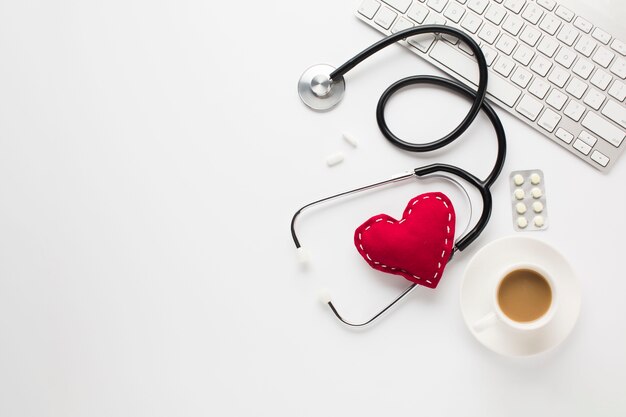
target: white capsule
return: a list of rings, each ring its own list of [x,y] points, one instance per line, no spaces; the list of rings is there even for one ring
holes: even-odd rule
[[[523,189],[519,188],[515,190],[514,195],[517,200],[523,200],[525,196],[525,193]]]
[[[543,204],[539,201],[535,201],[532,206],[535,213],[541,213],[544,209],[544,208]]]
[[[541,182],[541,178],[539,174],[535,173],[534,173],[530,175],[530,180],[533,185],[537,185]]]
[[[535,188],[532,189],[531,192],[532,197],[536,199],[540,198],[543,194],[540,188],[535,187]]]
[[[540,228],[544,226],[544,217],[539,215],[535,217],[533,221],[535,226]]]
[[[515,185],[520,186],[524,183],[524,177],[520,174],[516,174],[513,178]]]
[[[518,227],[523,229],[527,227],[528,225],[528,223],[525,217],[518,217],[517,222]]]
[[[343,139],[349,144],[353,147],[356,148],[358,147],[358,142],[356,138],[349,133],[345,132],[342,135]]]
[[[344,154],[341,152],[336,152],[326,157],[326,162],[329,167],[331,167],[343,162],[344,158]]]
[[[520,202],[516,204],[516,210],[518,214],[524,214],[527,210],[527,208],[525,204],[521,202]]]

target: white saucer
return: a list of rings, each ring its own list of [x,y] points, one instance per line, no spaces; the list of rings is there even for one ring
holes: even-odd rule
[[[483,247],[471,260],[464,274],[460,299],[462,313],[466,324],[478,341],[491,350],[506,356],[527,356],[544,352],[557,346],[569,335],[578,318],[581,302],[581,290],[579,282],[567,260],[553,247],[540,240],[521,236],[512,236],[497,240]],[[538,330],[523,332],[515,330],[500,322],[480,332],[473,331],[473,324],[492,311],[494,287],[499,274],[508,266],[519,263],[528,263],[540,266],[555,280],[559,295],[559,305],[551,322]]]

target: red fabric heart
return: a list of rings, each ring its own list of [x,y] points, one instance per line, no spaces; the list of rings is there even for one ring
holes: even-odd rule
[[[354,241],[358,251],[371,267],[380,271],[403,276],[408,280],[427,287],[434,288],[438,285],[447,262],[450,258],[454,242],[455,224],[455,212],[452,204],[446,195],[437,192],[420,195],[410,200],[399,222],[386,214],[382,214],[372,217],[355,230]]]

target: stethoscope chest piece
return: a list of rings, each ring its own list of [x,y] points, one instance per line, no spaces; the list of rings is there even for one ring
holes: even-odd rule
[[[329,110],[339,103],[344,96],[345,88],[345,83],[343,77],[331,80],[330,75],[336,68],[326,64],[318,64],[307,69],[302,75],[298,83],[298,92],[301,99],[308,107],[314,110],[321,111]]]

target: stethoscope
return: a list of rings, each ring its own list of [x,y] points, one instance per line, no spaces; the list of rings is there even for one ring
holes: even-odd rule
[[[301,77],[298,84],[298,91],[301,99],[310,108],[320,111],[329,110],[342,100],[345,90],[344,75],[367,58],[384,48],[399,41],[415,35],[424,34],[448,34],[458,38],[469,46],[477,60],[479,72],[478,89],[474,91],[457,81],[434,76],[423,75],[406,77],[390,85],[383,93],[378,102],[376,113],[377,122],[383,136],[400,149],[418,153],[434,151],[450,144],[463,134],[474,121],[479,111],[483,110],[491,122],[496,133],[498,150],[496,160],[491,171],[485,179],[481,179],[461,168],[453,165],[437,163],[416,168],[411,172],[386,180],[329,196],[310,203],[300,208],[294,215],[291,222],[291,233],[295,246],[300,252],[303,250],[295,230],[296,220],[303,211],[313,207],[336,199],[412,178],[421,179],[437,176],[450,180],[459,185],[457,181],[445,174],[456,176],[470,184],[480,193],[482,200],[482,213],[473,228],[459,237],[455,242],[450,258],[458,251],[462,251],[478,238],[487,225],[492,211],[492,199],[490,188],[499,176],[504,164],[506,153],[506,141],[505,132],[501,122],[494,110],[485,100],[488,81],[488,70],[485,57],[479,46],[470,36],[459,30],[451,27],[438,25],[425,25],[397,32],[375,43],[352,58],[336,69],[328,65],[316,65],[306,70]],[[400,138],[390,131],[385,119],[385,108],[390,98],[401,89],[415,84],[428,84],[443,87],[465,96],[473,101],[470,110],[458,126],[445,136],[428,143],[411,143]],[[358,327],[370,324],[413,290],[419,284],[413,283],[388,305],[366,321],[358,323],[352,322],[342,317],[329,296],[324,300],[338,319],[347,325]]]

